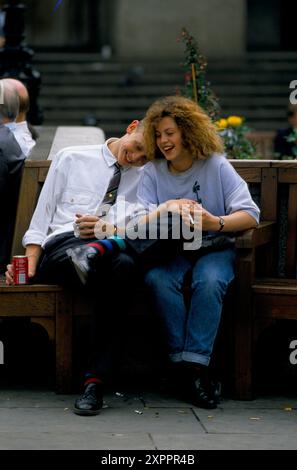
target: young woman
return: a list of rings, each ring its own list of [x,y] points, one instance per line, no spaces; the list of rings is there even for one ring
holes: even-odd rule
[[[148,110],[144,122],[144,138],[147,155],[151,162],[146,165],[139,185],[138,198],[149,213],[153,204],[157,209],[154,214],[173,211],[179,212],[184,220],[186,214],[196,220],[195,216],[200,213],[202,224],[202,244],[201,249],[173,254],[170,260],[162,261],[146,273],[146,284],[150,290],[155,307],[165,326],[169,356],[171,361],[187,372],[183,387],[193,404],[207,408],[216,408],[216,402],[204,379],[205,369],[209,364],[214,343],[219,326],[223,300],[228,287],[234,277],[234,233],[257,226],[259,219],[259,210],[251,198],[247,185],[237,173],[224,155],[222,143],[214,125],[202,109],[194,102],[178,95],[157,100]],[[184,278],[191,271],[191,296],[188,308],[185,303],[183,292]],[[149,215],[148,220],[154,216],[153,212]]]

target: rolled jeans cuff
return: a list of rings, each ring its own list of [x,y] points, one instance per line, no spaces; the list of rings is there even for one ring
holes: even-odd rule
[[[204,356],[200,354],[195,353],[186,351],[185,351],[178,353],[170,354],[170,358],[172,362],[178,362],[185,361],[189,362],[198,363],[205,366],[208,366],[210,361],[210,357]]]

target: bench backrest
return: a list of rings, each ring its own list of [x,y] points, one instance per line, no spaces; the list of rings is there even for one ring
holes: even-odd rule
[[[297,232],[297,162],[291,161],[261,160],[230,160],[236,170],[251,187],[255,189],[256,199],[261,209],[261,221],[275,221],[277,226],[277,233],[278,239],[275,244],[276,253],[270,253],[277,260],[279,276],[296,278],[297,252],[296,246]],[[23,253],[22,238],[29,225],[32,216],[43,184],[45,180],[51,161],[33,161],[27,160],[24,169],[20,191],[12,249],[12,255]]]
[[[297,254],[297,161],[273,160],[265,160],[261,161],[251,160],[233,160],[232,164],[245,180],[247,182],[251,184],[256,183],[260,185],[260,198],[261,220],[270,221],[275,221],[277,229],[274,250],[270,255],[275,261],[276,274],[280,277],[296,278]]]

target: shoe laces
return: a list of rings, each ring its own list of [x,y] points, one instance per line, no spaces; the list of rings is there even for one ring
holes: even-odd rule
[[[98,391],[98,385],[94,383],[91,383],[87,385],[82,396],[83,400],[85,398],[91,397],[90,396],[96,399],[97,399]]]

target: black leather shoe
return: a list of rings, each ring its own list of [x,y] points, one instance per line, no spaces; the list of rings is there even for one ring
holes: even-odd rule
[[[200,377],[191,382],[188,392],[188,397],[190,402],[194,405],[201,408],[210,409],[215,409],[217,406],[217,401],[214,394],[212,393],[212,389],[203,383],[202,379]]]
[[[73,248],[69,248],[66,252],[72,263],[82,283],[86,284],[88,277],[89,273],[92,269],[93,264],[95,259],[98,255],[98,251],[93,247],[85,245],[83,245]]]
[[[79,415],[90,416],[99,414],[101,409],[103,405],[103,400],[102,387],[96,383],[89,383],[86,387],[84,392],[82,396],[78,398],[75,402],[73,412]]]

